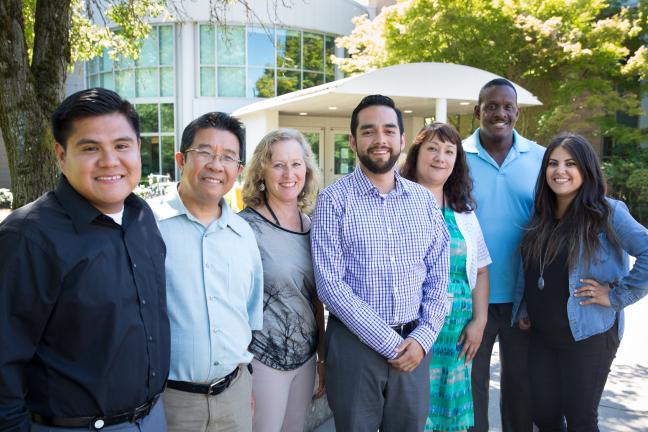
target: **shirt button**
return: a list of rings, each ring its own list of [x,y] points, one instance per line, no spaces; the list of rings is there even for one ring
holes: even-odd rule
[[[213,328],[212,331],[213,333],[217,333],[218,330],[215,328]]]
[[[209,301],[215,301],[215,296],[210,296],[208,297]]]
[[[136,268],[137,267],[136,263],[133,263],[133,268]]]
[[[146,300],[144,299],[142,299],[141,302],[142,305],[146,305]]]
[[[392,230],[389,228],[387,228],[387,233],[390,234],[392,233]]]
[[[153,341],[153,337],[151,336],[149,336],[148,339],[149,341]]]
[[[206,263],[205,266],[205,268],[210,268],[210,267],[209,263]]]
[[[156,376],[156,372],[154,371],[150,374],[154,377]]]
[[[395,262],[395,257],[392,256],[391,255],[390,260],[392,263]]]
[[[220,363],[218,361],[214,361],[216,362],[213,362],[214,367],[215,366],[219,366]]]

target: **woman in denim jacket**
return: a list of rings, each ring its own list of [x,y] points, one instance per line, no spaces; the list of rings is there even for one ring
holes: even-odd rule
[[[605,197],[605,183],[596,154],[587,140],[579,135],[563,134],[553,139],[546,151],[536,186],[536,195],[532,219],[521,245],[524,266],[515,295],[513,319],[522,329],[530,329],[529,368],[532,393],[534,422],[541,431],[598,431],[597,411],[603,389],[623,331],[623,309],[648,294],[648,231],[630,215],[625,203]],[[637,258],[633,268],[629,272],[628,253]]]

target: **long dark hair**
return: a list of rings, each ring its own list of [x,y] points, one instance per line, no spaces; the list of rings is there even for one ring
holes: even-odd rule
[[[447,198],[449,207],[454,211],[459,212],[468,212],[475,209],[475,202],[472,196],[473,183],[469,173],[466,157],[462,145],[462,141],[460,136],[456,129],[450,124],[436,122],[422,128],[407,153],[406,160],[400,171],[401,175],[410,180],[418,182],[416,174],[416,168],[421,146],[426,142],[432,139],[437,138],[442,141],[450,142],[456,146],[457,150],[456,159],[452,172],[443,187],[443,192]]]
[[[570,268],[574,267],[581,253],[586,261],[591,260],[600,244],[598,234],[602,232],[607,234],[609,240],[618,249],[619,243],[610,223],[611,209],[606,199],[606,185],[598,158],[590,143],[582,136],[570,133],[562,133],[552,139],[545,152],[535,188],[535,199],[532,219],[520,245],[526,264],[539,262],[543,256],[543,250],[546,245],[546,256],[544,260],[548,263],[555,259],[558,251],[566,247],[568,254],[568,263]],[[560,220],[556,224],[556,195],[547,184],[546,174],[549,158],[557,147],[563,147],[575,162],[577,168],[582,178],[582,185]]]

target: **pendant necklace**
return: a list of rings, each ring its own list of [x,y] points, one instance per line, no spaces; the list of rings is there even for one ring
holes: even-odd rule
[[[281,225],[276,215],[272,209],[269,204],[266,196],[264,194],[264,199],[265,205],[267,209],[272,216],[276,224],[276,225],[281,226]],[[298,215],[300,223],[300,232],[304,232],[303,221],[301,214],[298,209]]]
[[[544,251],[544,252],[540,258],[540,269],[539,276],[537,282],[537,286],[539,290],[543,290],[545,286],[545,281],[543,275],[546,263],[548,250],[550,249],[548,243]],[[553,229],[550,235],[550,239],[552,237],[558,227],[558,223]]]

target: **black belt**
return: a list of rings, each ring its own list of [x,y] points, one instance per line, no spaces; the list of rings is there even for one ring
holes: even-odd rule
[[[405,338],[418,326],[419,322],[418,320],[414,320],[407,323],[395,325],[390,325],[391,328],[402,337]],[[329,313],[329,319],[335,320],[335,321],[339,322],[344,325],[338,317],[333,314]]]
[[[65,417],[48,417],[35,413],[31,414],[32,422],[52,427],[83,428],[90,430],[100,430],[104,427],[128,422],[132,423],[147,416],[159,398],[157,394],[153,399],[138,407],[130,411],[119,414],[107,416],[83,417],[63,418]]]
[[[167,380],[167,387],[172,389],[186,392],[195,393],[214,396],[219,394],[226,390],[237,376],[239,372],[240,367],[237,367],[235,370],[226,376],[210,384],[203,384],[181,381]]]

